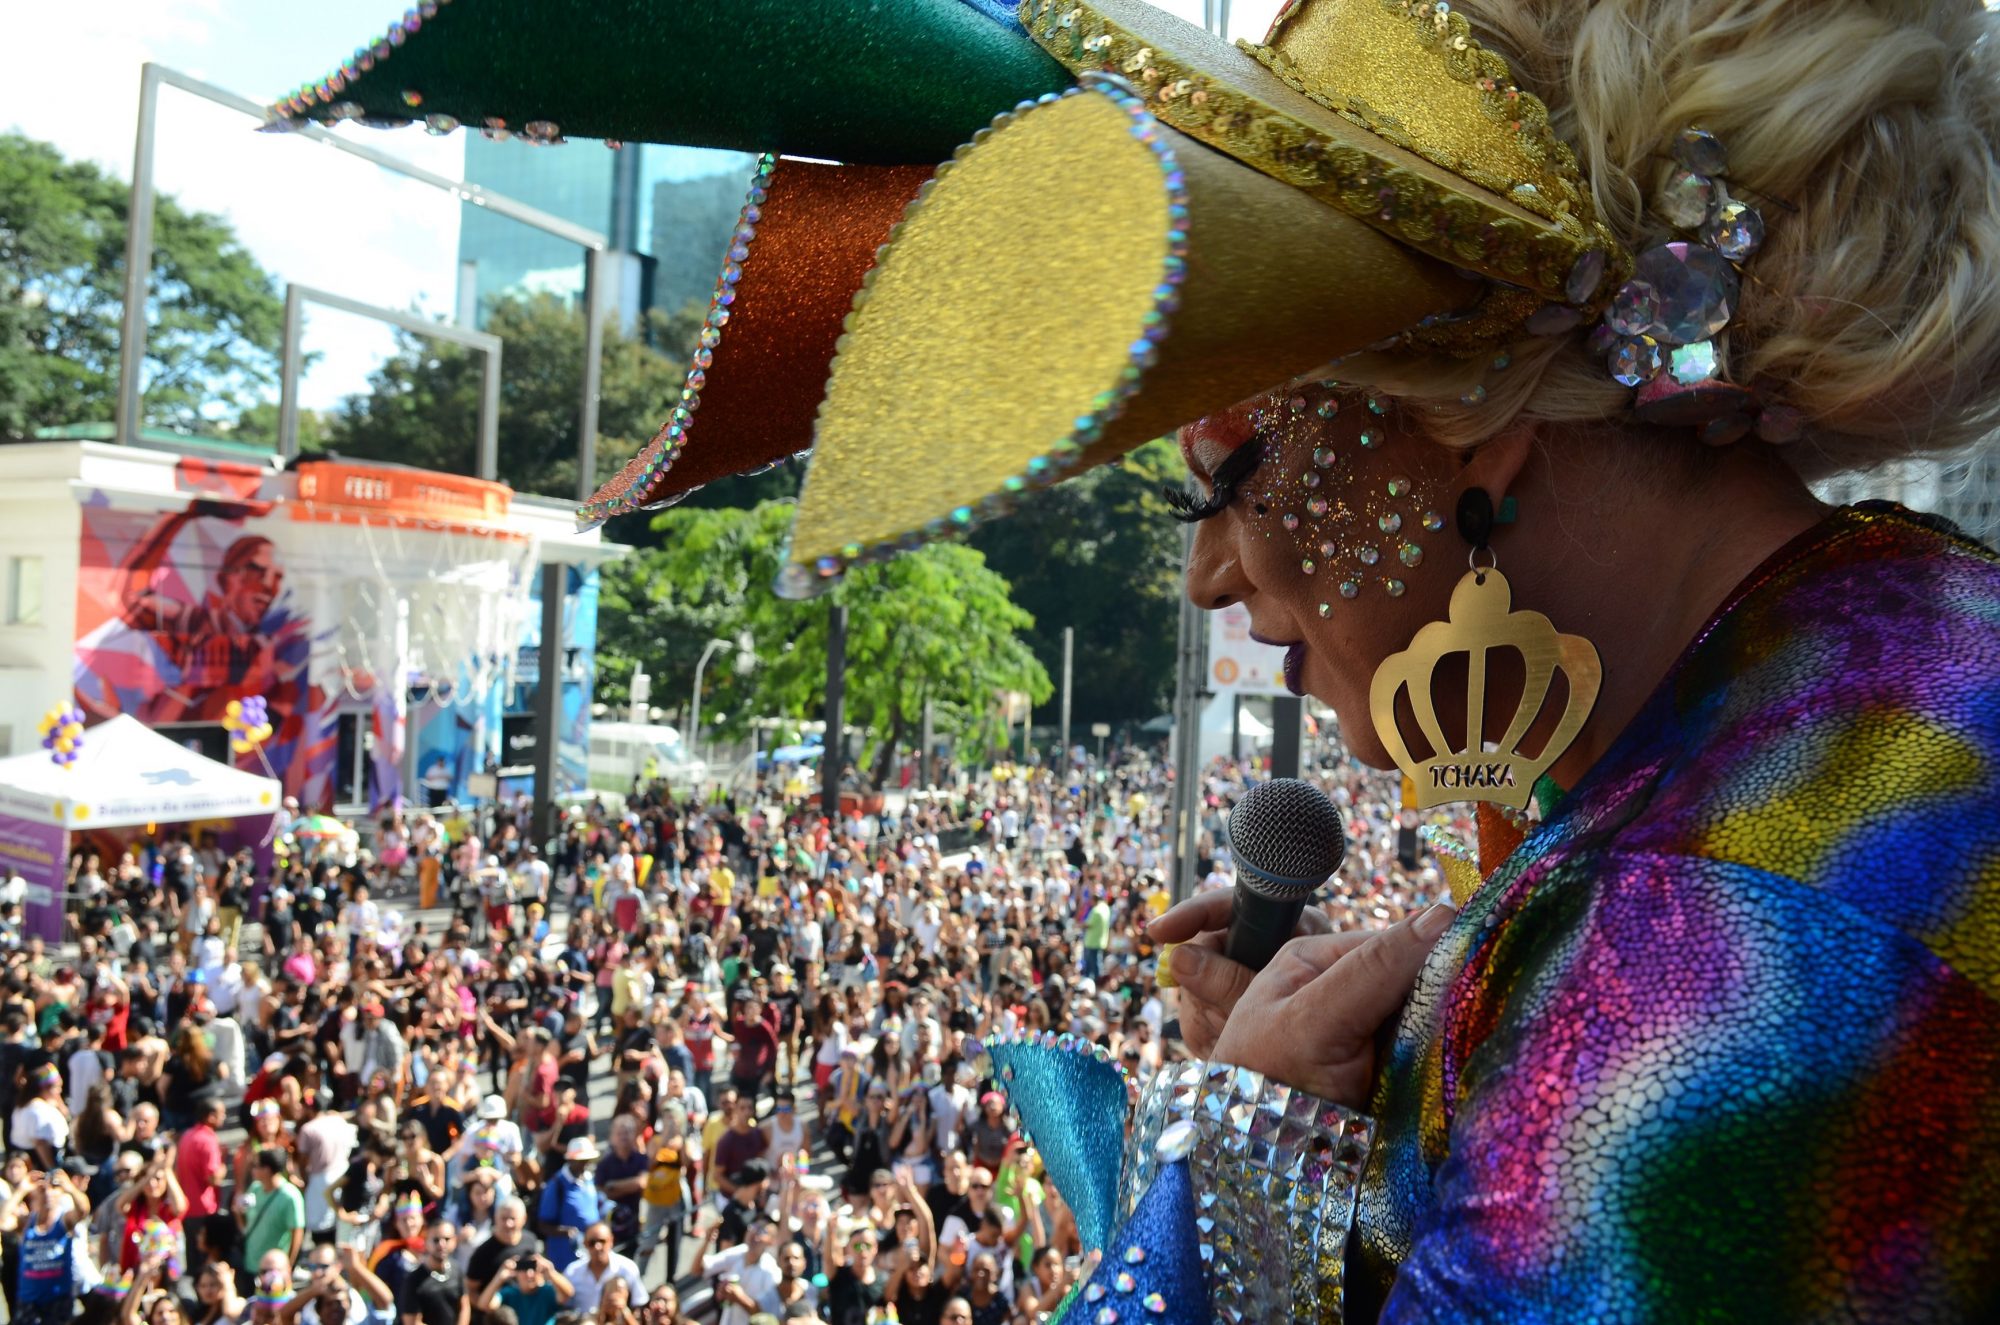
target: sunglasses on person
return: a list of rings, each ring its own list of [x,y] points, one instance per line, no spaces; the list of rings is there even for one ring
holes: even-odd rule
[[[992,1184],[989,1182],[973,1182],[970,1186],[970,1190],[975,1191],[988,1191],[992,1190]]]

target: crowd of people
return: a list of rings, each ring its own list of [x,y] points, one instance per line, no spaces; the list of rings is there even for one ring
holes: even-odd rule
[[[170,835],[79,857],[75,952],[19,941],[0,972],[0,1114],[10,1120],[0,1223],[13,1319],[164,1325],[556,1325],[675,1325],[695,1305],[733,1325],[799,1320],[994,1325],[1046,1316],[1087,1269],[1074,1221],[984,1070],[982,1037],[1047,1030],[1089,1037],[1142,1079],[1175,1052],[1173,994],[1159,988],[1148,922],[1169,904],[1169,780],[1161,764],[1129,757],[1107,770],[1002,766],[948,794],[834,822],[754,796],[679,801],[656,785],[616,809],[580,808],[552,841],[536,842],[510,813],[448,845],[433,824],[386,821],[374,854],[295,856],[266,878],[254,859]],[[1442,885],[1416,861],[1394,781],[1341,762],[1315,773],[1348,813],[1351,844],[1325,904],[1340,925],[1384,925],[1433,900]],[[1205,776],[1198,887],[1230,884],[1224,817],[1251,769],[1219,760]],[[396,900],[421,879],[431,910]],[[973,843],[947,853],[954,826],[971,824]]]

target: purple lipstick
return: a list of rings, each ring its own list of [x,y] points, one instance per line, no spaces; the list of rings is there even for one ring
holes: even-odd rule
[[[1296,696],[1303,696],[1302,670],[1305,653],[1303,640],[1284,641],[1267,638],[1252,630],[1249,634],[1251,639],[1262,644],[1285,649],[1282,667],[1284,683],[1288,691]]]

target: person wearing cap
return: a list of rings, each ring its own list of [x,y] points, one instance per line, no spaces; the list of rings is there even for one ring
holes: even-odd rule
[[[495,1164],[500,1174],[500,1189],[504,1196],[514,1191],[513,1173],[525,1156],[526,1148],[519,1125],[509,1118],[506,1099],[498,1094],[489,1094],[481,1100],[472,1125],[444,1152],[450,1182],[453,1187],[463,1183],[466,1173],[473,1165],[483,1161]]]
[[[588,1134],[570,1139],[563,1152],[564,1164],[544,1185],[536,1212],[550,1262],[568,1265],[577,1254],[582,1230],[601,1222],[608,1213],[608,1203],[596,1186],[593,1169],[602,1152]]]

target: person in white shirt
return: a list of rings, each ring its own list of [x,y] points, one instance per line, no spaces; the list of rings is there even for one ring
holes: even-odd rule
[[[722,1306],[718,1325],[748,1325],[751,1315],[765,1312],[782,1318],[785,1308],[776,1290],[782,1273],[773,1253],[777,1231],[776,1222],[766,1215],[760,1215],[750,1224],[744,1244],[710,1255],[710,1250],[718,1231],[717,1225],[707,1228],[694,1258],[694,1274],[715,1280],[715,1296]]]
[[[342,922],[351,944],[363,938],[373,940],[378,935],[380,928],[380,912],[378,907],[370,898],[365,884],[355,884],[352,899],[342,911]]]
[[[585,1315],[595,1312],[602,1298],[605,1284],[613,1278],[623,1278],[628,1285],[633,1302],[644,1302],[647,1294],[639,1268],[631,1258],[612,1250],[613,1235],[607,1224],[600,1222],[590,1225],[583,1233],[583,1252],[561,1272],[575,1290],[566,1308]]]

